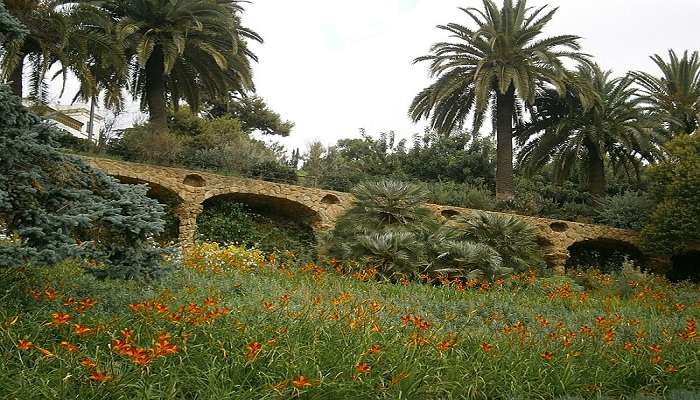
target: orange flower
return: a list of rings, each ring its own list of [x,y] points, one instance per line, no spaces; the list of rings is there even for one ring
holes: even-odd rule
[[[60,325],[66,325],[70,322],[71,316],[65,313],[58,312],[52,314],[52,324],[57,326]]]
[[[31,290],[30,293],[33,299],[37,301],[42,299],[42,297],[43,293],[39,290]]]
[[[685,305],[681,303],[676,303],[675,305],[674,303],[674,308],[678,311],[683,311],[685,309]]]
[[[96,368],[97,366],[97,364],[91,359],[87,357],[85,357],[80,360],[80,364],[84,367],[90,369]]]
[[[154,307],[155,307],[156,312],[160,314],[164,314],[169,312],[168,307],[160,303],[156,303]]]
[[[104,382],[109,380],[113,378],[105,373],[95,370],[90,375],[90,379],[97,382]]]
[[[291,297],[287,294],[285,294],[280,297],[280,302],[285,303],[289,302],[290,298]]]
[[[594,334],[592,328],[591,328],[586,325],[585,325],[580,328],[580,332],[584,334],[589,336],[593,336]]]
[[[265,310],[270,311],[274,309],[274,304],[270,302],[263,302],[263,308],[264,306]]]
[[[596,317],[596,325],[600,326],[605,324],[606,320],[605,317]]]
[[[628,321],[628,322],[630,326],[634,326],[639,325],[640,321],[641,320],[635,319],[631,319],[629,320]]]
[[[668,364],[666,368],[665,367],[665,372],[670,373],[670,374],[673,373],[677,372],[679,370],[672,364]]]
[[[46,299],[51,301],[56,300],[57,296],[56,292],[57,291],[48,289],[44,291],[44,296],[45,294]]]
[[[292,380],[292,384],[298,389],[302,389],[308,386],[312,386],[312,384],[305,376],[301,375],[295,380]]]
[[[246,347],[245,355],[247,359],[251,360],[255,359],[262,349],[262,345],[260,343],[256,342],[251,342],[253,343],[249,343]]]
[[[133,331],[127,328],[124,328],[120,333],[124,340],[128,342],[131,338],[133,335]]]
[[[552,360],[554,355],[552,352],[546,351],[540,354],[541,358],[545,360],[546,361],[550,361]]]
[[[204,300],[204,304],[208,306],[216,306],[218,303],[219,302],[215,299],[211,297],[209,297]]]
[[[624,345],[624,350],[629,351],[631,351],[634,347],[633,343],[627,342]]]
[[[662,347],[661,346],[657,344],[652,344],[654,345],[649,346],[649,348],[652,352],[656,353],[660,353],[662,351]]]
[[[366,354],[377,354],[381,352],[381,348],[379,345],[375,344],[374,344],[367,350]]]
[[[368,373],[371,371],[371,367],[366,363],[362,362],[359,362],[355,367],[356,371],[359,373]]]
[[[19,349],[24,350],[28,350],[32,348],[33,347],[33,343],[30,341],[22,339],[23,340],[20,340],[17,346]]]
[[[662,358],[661,356],[657,354],[657,355],[651,357],[650,361],[651,363],[656,365],[661,363],[662,362]]]
[[[444,340],[438,344],[437,347],[440,351],[446,351],[452,348],[454,345],[453,341],[449,340]]]
[[[62,341],[60,344],[61,347],[65,350],[69,352],[77,352],[79,351],[78,347],[71,343],[66,341]]]
[[[606,343],[610,343],[614,341],[616,335],[613,329],[610,329],[604,334],[603,338]]]
[[[87,326],[79,324],[74,324],[74,333],[79,336],[88,334],[92,332],[92,329],[87,327]]]
[[[482,351],[485,352],[490,352],[493,348],[494,347],[490,344],[486,342],[483,342],[480,346]]]

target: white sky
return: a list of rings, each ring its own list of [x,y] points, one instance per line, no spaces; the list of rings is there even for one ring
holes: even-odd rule
[[[342,138],[359,136],[358,129],[363,127],[371,134],[392,130],[402,137],[408,137],[424,129],[410,121],[406,113],[413,96],[429,83],[426,65],[412,65],[412,59],[427,53],[431,44],[447,37],[434,26],[454,22],[467,23],[467,16],[456,7],[481,7],[481,0],[254,0],[245,6],[244,23],[264,36],[265,44],[253,47],[261,60],[254,70],[258,94],[266,99],[272,108],[296,124],[291,136],[278,140],[290,148],[305,147],[315,139],[329,145]],[[700,48],[700,0],[529,0],[531,6],[548,5],[561,7],[548,29],[549,34],[575,34],[583,37],[584,51],[592,54],[601,66],[621,74],[629,70],[657,72],[649,56],[655,53],[666,53],[669,48],[695,50]]]

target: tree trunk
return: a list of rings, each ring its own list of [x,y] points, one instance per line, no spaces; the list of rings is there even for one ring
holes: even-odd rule
[[[504,95],[497,91],[496,119],[497,143],[496,200],[512,200],[514,197],[513,180],[513,142],[512,138],[513,124],[513,119],[515,104],[515,91],[512,85]]]
[[[150,123],[155,132],[168,132],[167,119],[167,109],[165,96],[166,94],[166,80],[164,72],[164,57],[161,47],[156,47],[153,51],[145,67],[145,76],[146,80],[145,85],[146,97],[149,113]]]
[[[24,57],[21,57],[18,64],[15,68],[11,73],[9,77],[10,82],[9,86],[13,94],[14,94],[22,99],[23,93],[23,71]]]
[[[96,96],[92,96],[91,99],[90,110],[88,126],[87,130],[88,135],[88,139],[91,143],[92,142],[94,137],[94,126],[95,110]]]
[[[590,140],[586,140],[584,144],[586,146],[588,154],[588,168],[589,190],[595,200],[602,198],[606,194],[607,187],[604,162],[603,157],[598,146]]]

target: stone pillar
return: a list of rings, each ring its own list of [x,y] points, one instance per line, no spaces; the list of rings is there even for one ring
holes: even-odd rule
[[[548,251],[545,257],[547,263],[557,275],[564,275],[566,271],[566,264],[570,257],[570,254],[568,250],[564,249],[565,250],[558,250]]]
[[[194,245],[197,225],[197,218],[203,210],[203,205],[199,203],[184,202],[178,205],[176,209],[176,213],[180,220],[179,231],[179,242],[183,249]]]

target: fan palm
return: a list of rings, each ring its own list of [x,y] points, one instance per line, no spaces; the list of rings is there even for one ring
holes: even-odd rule
[[[134,98],[141,97],[142,107],[149,109],[151,126],[158,131],[167,130],[167,115],[168,103],[176,109],[180,100],[185,100],[193,111],[197,111],[203,94],[210,98],[226,98],[231,92],[251,90],[253,86],[250,61],[257,58],[248,48],[245,40],[263,41],[258,34],[241,26],[239,14],[242,10],[238,0],[81,0],[77,2],[92,4],[98,7],[115,21],[117,36],[125,47],[130,70],[129,79],[129,88]]]
[[[606,192],[605,160],[609,159],[615,169],[624,168],[628,173],[634,171],[637,178],[641,159],[652,161],[659,155],[653,143],[652,129],[654,125],[643,110],[642,99],[638,96],[631,77],[611,78],[611,72],[602,70],[596,65],[579,67],[576,74],[581,81],[589,81],[599,101],[591,108],[587,108],[572,94],[562,97],[553,90],[543,90],[531,108],[532,120],[517,131],[516,137],[522,148],[518,156],[519,162],[527,173],[534,172],[552,160],[556,178],[561,182],[570,175],[577,163],[581,171],[587,172],[589,192],[597,198]]]
[[[51,0],[5,0],[5,5],[8,12],[22,23],[30,33],[22,37],[17,37],[4,43],[1,53],[2,57],[0,64],[0,80],[8,82],[13,93],[18,96],[23,96],[24,89],[23,84],[25,61],[30,67],[30,87],[29,96],[37,98],[44,98],[46,94],[44,85],[46,73],[52,64],[61,61],[63,50],[70,34],[69,25],[65,13],[58,8],[60,2]]]
[[[442,133],[448,134],[454,130],[462,127],[468,116],[472,115],[474,120],[474,130],[478,132],[490,107],[497,137],[497,173],[496,177],[497,195],[500,199],[508,199],[513,197],[513,146],[512,139],[513,123],[520,115],[522,102],[533,103],[537,89],[545,85],[552,86],[559,94],[565,94],[567,87],[577,82],[569,81],[567,71],[563,63],[565,59],[586,63],[589,56],[580,52],[579,36],[565,35],[542,38],[542,31],[555,15],[556,9],[548,10],[546,6],[535,9],[527,7],[527,0],[504,0],[503,8],[499,9],[493,0],[483,0],[483,10],[472,8],[460,8],[476,25],[470,27],[454,23],[437,27],[449,33],[454,40],[433,45],[430,55],[417,58],[414,62],[430,61],[430,74],[438,79],[415,97],[409,111],[413,120],[430,119],[431,126]],[[590,100],[582,90],[582,99],[585,104]]]
[[[642,93],[650,111],[664,123],[666,134],[671,135],[678,133],[690,134],[700,127],[700,54],[696,51],[689,55],[688,51],[684,51],[682,59],[671,49],[668,62],[658,55],[650,57],[663,73],[661,78],[645,72],[633,72],[632,75],[642,87]]]

